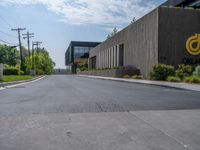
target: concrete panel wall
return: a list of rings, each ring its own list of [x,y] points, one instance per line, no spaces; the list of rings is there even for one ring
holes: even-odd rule
[[[96,56],[98,57],[98,53],[101,51],[111,48],[118,45],[123,44],[124,46],[124,60],[123,64],[126,65],[134,65],[138,67],[141,71],[142,74],[146,77],[148,77],[151,69],[153,65],[158,63],[158,13],[158,9],[156,9],[139,20],[133,24],[129,26],[111,38],[107,40],[90,51],[90,58]],[[97,67],[102,67],[99,63]]]
[[[186,49],[186,42],[189,37],[194,35],[197,34],[195,33],[200,34],[200,10],[173,8],[172,8],[163,7],[159,9],[159,58],[159,63],[162,63],[169,64],[177,66],[177,65],[182,63],[186,63],[185,60],[188,60],[187,64],[193,64],[192,61],[197,63],[199,62],[200,64],[200,55],[196,56],[193,56],[188,53]]]

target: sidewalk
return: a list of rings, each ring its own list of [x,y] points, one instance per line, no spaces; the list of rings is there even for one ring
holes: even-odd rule
[[[109,80],[123,82],[135,83],[142,84],[146,84],[160,86],[174,88],[187,90],[196,91],[200,92],[200,84],[196,84],[180,83],[169,82],[163,81],[159,81],[143,80],[130,79],[118,78],[107,77],[95,76],[82,75],[78,75],[76,76],[83,77],[92,78],[105,80]]]

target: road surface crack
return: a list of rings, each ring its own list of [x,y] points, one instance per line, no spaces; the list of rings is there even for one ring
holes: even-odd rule
[[[159,131],[165,135],[172,139],[176,142],[181,145],[186,149],[191,150],[195,150],[193,149],[187,145],[183,143],[183,142],[176,138],[172,136],[166,132],[159,128],[154,126],[154,125],[150,123],[142,118],[138,116],[136,112],[130,112],[130,111],[127,113],[131,114],[131,115],[145,123],[151,127]]]

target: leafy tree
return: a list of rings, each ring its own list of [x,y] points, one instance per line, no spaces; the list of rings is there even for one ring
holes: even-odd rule
[[[35,52],[34,58],[35,62],[34,67],[36,71],[37,76],[38,75],[47,74],[51,74],[53,72],[55,64],[50,57],[48,52],[44,49],[38,49],[37,52]],[[26,66],[26,73],[28,74],[32,68],[32,56],[28,57],[27,56],[25,62]]]
[[[19,51],[14,47],[9,46],[5,45],[0,45],[0,63],[7,64],[11,66],[15,66],[20,63]]]
[[[26,48],[22,46],[22,57],[25,58],[28,56],[29,56],[28,48],[27,50]]]

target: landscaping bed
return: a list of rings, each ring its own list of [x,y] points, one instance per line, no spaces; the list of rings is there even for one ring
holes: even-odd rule
[[[76,73],[79,75],[86,75],[97,76],[110,77],[114,77],[121,78],[125,76],[126,75],[132,76],[137,75],[141,74],[140,73],[140,70],[138,69],[130,69],[118,68],[120,69],[115,69],[95,70],[83,71]]]

